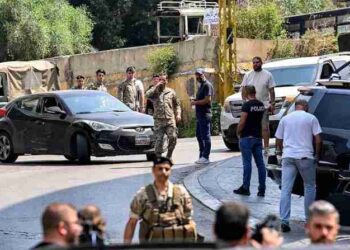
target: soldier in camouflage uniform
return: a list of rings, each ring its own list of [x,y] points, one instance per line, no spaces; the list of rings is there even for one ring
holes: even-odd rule
[[[71,89],[80,90],[84,89],[84,85],[85,77],[81,75],[78,75],[76,78],[77,82],[76,80],[77,84],[76,85],[71,88]]]
[[[128,106],[130,108],[135,111],[142,112],[144,112],[144,90],[143,85],[141,81],[136,79],[135,76],[136,71],[135,67],[131,66],[126,69],[126,80],[119,85],[118,90],[118,99]]]
[[[125,228],[124,237],[124,243],[131,243],[135,230],[138,221],[141,220],[139,236],[140,242],[171,241],[196,241],[196,229],[195,224],[192,218],[193,211],[191,197],[182,185],[172,184],[169,180],[171,173],[172,162],[167,158],[162,157],[155,159],[152,171],[154,178],[154,183],[141,188],[136,194],[131,203],[129,219]]]
[[[107,92],[107,89],[104,82],[104,78],[106,74],[105,70],[99,69],[96,71],[96,82],[92,83],[89,85],[88,85],[86,89],[91,90],[96,90],[103,91]]]
[[[155,125],[154,128],[156,140],[155,145],[155,152],[157,157],[160,157],[163,151],[163,145],[164,135],[166,134],[168,138],[168,149],[167,156],[170,160],[172,158],[172,154],[175,148],[177,140],[177,135],[178,133],[176,123],[180,122],[181,118],[181,109],[179,101],[174,90],[170,88],[166,87],[167,81],[167,75],[161,75],[158,83],[146,92],[146,97],[153,101],[154,108],[154,112],[153,116]]]

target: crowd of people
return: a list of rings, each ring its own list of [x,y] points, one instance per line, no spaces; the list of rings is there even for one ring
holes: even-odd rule
[[[282,157],[282,177],[280,207],[280,215],[267,217],[265,221],[254,229],[249,224],[249,210],[245,205],[238,203],[223,204],[216,212],[214,232],[218,245],[227,247],[250,246],[255,248],[268,247],[279,247],[283,241],[282,233],[290,232],[291,194],[296,175],[300,173],[304,183],[305,231],[312,243],[334,243],[339,229],[339,214],[333,205],[325,201],[315,201],[316,187],[316,163],[319,156],[321,141],[320,135],[322,131],[317,118],[308,112],[308,103],[302,99],[295,102],[295,111],[281,119],[276,132],[276,154]],[[133,66],[126,68],[126,79],[118,87],[118,99],[132,110],[153,115],[155,130],[155,157],[152,172],[155,181],[141,188],[131,201],[129,217],[124,232],[124,243],[131,244],[138,223],[140,222],[139,242],[171,242],[175,241],[194,242],[198,241],[197,228],[194,220],[191,197],[182,185],[174,184],[169,181],[173,164],[172,157],[177,141],[177,126],[181,119],[181,106],[175,90],[168,87],[168,78],[165,73],[153,74],[151,86],[145,91],[142,82],[135,77],[136,70]],[[253,69],[244,76],[242,84],[242,98],[244,102],[239,123],[236,130],[239,142],[243,165],[243,178],[241,187],[233,190],[235,194],[249,196],[252,167],[252,158],[254,158],[258,171],[259,186],[257,196],[265,198],[266,188],[266,169],[263,155],[269,154],[269,115],[273,114],[275,109],[275,84],[272,74],[262,68],[262,58],[253,57]],[[105,223],[98,208],[91,205],[78,212],[72,205],[55,203],[46,208],[42,217],[44,239],[35,249],[51,244],[66,246],[79,242],[89,242],[93,244],[104,244]],[[214,95],[213,85],[206,79],[204,69],[198,67],[195,71],[195,78],[199,84],[195,99],[191,99],[191,105],[195,105],[196,119],[196,135],[199,147],[199,157],[196,164],[208,164],[211,148],[210,128],[212,115],[211,106]],[[107,91],[104,81],[105,71],[100,69],[96,73],[96,82],[85,87],[84,76],[78,75],[75,89],[85,89]],[[165,134],[168,140],[166,157],[162,157]],[[314,150],[313,141],[316,145]]]
[[[132,243],[137,224],[140,223],[139,230],[139,243],[157,243],[161,242],[172,243],[182,243],[197,242],[198,236],[195,222],[193,218],[193,210],[191,197],[183,186],[179,184],[173,184],[169,179],[171,175],[173,163],[167,158],[161,157],[154,160],[152,171],[154,182],[142,187],[136,194],[132,200],[130,206],[129,218],[126,224],[123,237],[125,245]],[[47,206],[44,211],[42,217],[43,240],[31,249],[44,249],[48,247],[68,247],[87,244],[94,246],[102,246],[108,244],[106,237],[106,223],[97,206],[89,205],[78,211],[74,206],[64,203],[54,203]],[[250,211],[245,205],[237,202],[229,202],[224,204],[216,211],[213,232],[218,247],[252,247],[257,249],[264,248],[279,248],[283,242],[283,236],[280,230],[280,220],[275,216],[268,216],[266,220],[257,226],[249,225]],[[339,214],[333,205],[328,202],[320,200],[311,204],[307,211],[308,215],[304,230],[310,240],[310,244],[334,244],[339,230]]]
[[[168,87],[168,77],[166,73],[162,72],[153,75],[151,84],[146,92],[142,82],[136,78],[136,69],[133,65],[126,68],[126,76],[124,81],[118,85],[117,92],[118,99],[131,109],[131,110],[152,115],[154,119],[155,147],[155,156],[160,157],[164,150],[164,140],[167,139],[167,156],[171,161],[173,152],[177,143],[178,131],[177,126],[181,119],[181,106],[175,90]],[[211,108],[214,91],[212,84],[206,79],[204,69],[198,68],[195,72],[196,79],[200,85],[198,89],[196,98],[191,99],[191,105],[196,106],[196,116],[197,120],[196,129],[196,134],[199,146],[199,159],[195,162],[198,164],[207,164],[210,162],[209,158],[211,147],[210,129],[212,114]],[[106,71],[99,68],[96,72],[96,81],[92,83],[85,85],[85,77],[81,75],[76,76],[76,83],[71,89],[79,89],[107,91],[105,80]]]

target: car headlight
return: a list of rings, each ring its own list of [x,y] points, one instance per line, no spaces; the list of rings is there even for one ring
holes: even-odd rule
[[[89,125],[93,130],[98,131],[114,131],[120,128],[118,127],[113,125],[100,122],[88,120],[84,120],[80,121],[83,122]]]
[[[231,109],[230,102],[229,101],[225,101],[224,104],[224,111],[227,113],[231,113]]]

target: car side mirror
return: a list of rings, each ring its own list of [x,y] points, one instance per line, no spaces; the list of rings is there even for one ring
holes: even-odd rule
[[[329,78],[330,82],[332,80],[341,80],[341,76],[337,73],[332,73],[331,77]]]
[[[66,115],[66,112],[58,107],[59,106],[53,106],[51,107],[45,108],[45,111],[50,114],[55,114]]]

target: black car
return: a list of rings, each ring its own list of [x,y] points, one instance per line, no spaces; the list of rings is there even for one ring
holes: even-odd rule
[[[64,155],[67,159],[72,161],[76,160],[81,163],[86,163],[90,161],[90,156],[110,156],[132,154],[146,154],[149,160],[154,156],[154,139],[153,130],[154,122],[151,116],[132,111],[119,100],[105,92],[84,90],[72,90],[68,91],[57,91],[46,93],[29,95],[15,99],[0,110],[0,156],[0,162],[11,163],[15,161],[19,155],[29,154],[38,155],[47,154]]]
[[[304,88],[300,89],[300,93],[295,100],[302,99],[307,100],[309,105],[309,112],[315,115],[318,119],[322,129],[322,149],[319,162],[317,164],[317,176],[316,180],[317,190],[317,199],[325,199],[333,202],[341,213],[343,225],[350,225],[350,131],[350,83],[339,81],[328,81],[320,84],[328,85],[311,88]],[[276,160],[276,156],[271,155],[268,160],[268,174],[277,184],[281,185],[281,169]],[[304,194],[302,177],[298,175],[294,184],[293,193],[299,195]],[[285,115],[295,110],[294,102]]]

